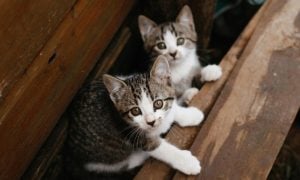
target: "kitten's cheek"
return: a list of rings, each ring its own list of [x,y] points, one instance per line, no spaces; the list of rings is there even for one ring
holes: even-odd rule
[[[156,122],[155,126],[157,127],[161,125],[162,119],[162,117],[159,117]]]

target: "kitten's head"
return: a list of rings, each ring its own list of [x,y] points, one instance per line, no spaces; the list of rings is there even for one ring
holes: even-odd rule
[[[155,62],[150,72],[146,74],[139,74],[133,75],[123,80],[119,78],[108,75],[103,75],[103,81],[115,106],[122,116],[125,121],[129,124],[133,126],[151,133],[157,129],[164,124],[164,120],[170,111],[175,97],[175,90],[171,87],[170,78],[170,72],[168,63],[165,57],[159,56]]]
[[[182,8],[177,17],[175,22],[169,22],[157,25],[156,23],[143,15],[139,16],[139,27],[142,38],[144,42],[144,46],[146,51],[155,57],[159,55],[164,55],[168,58],[170,65],[183,61],[185,57],[191,53],[195,53],[196,49],[197,34],[196,33],[192,13],[190,8],[187,5]]]

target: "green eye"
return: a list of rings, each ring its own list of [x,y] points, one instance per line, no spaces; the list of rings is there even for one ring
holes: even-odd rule
[[[154,109],[161,109],[163,106],[163,101],[161,99],[157,99],[159,100],[154,101],[153,105]]]
[[[130,112],[133,116],[136,116],[141,115],[141,110],[137,107],[135,107],[131,109]]]
[[[162,50],[165,49],[166,49],[166,44],[163,42],[161,42],[157,44],[158,49]]]
[[[181,37],[177,39],[177,43],[178,47],[179,45],[183,45],[185,41],[185,39]]]

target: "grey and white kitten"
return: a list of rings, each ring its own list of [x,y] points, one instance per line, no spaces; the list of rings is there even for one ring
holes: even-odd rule
[[[201,77],[201,81],[213,81],[218,79],[221,77],[222,73],[220,66],[214,65],[209,65],[203,68],[200,63],[196,51],[197,34],[196,32],[191,9],[187,5],[182,8],[177,17],[175,22],[168,22],[160,24],[159,25],[150,19],[142,15],[140,15],[138,20],[140,32],[143,40],[145,49],[154,59],[160,55],[165,55],[168,59],[171,71],[172,83],[174,84],[179,103],[189,103],[193,96],[198,92],[197,88],[192,87],[192,82],[194,78]]]
[[[169,66],[165,57],[159,56],[155,62],[150,72],[145,74],[137,74],[126,77],[115,77],[108,75],[103,75],[103,83],[99,81],[92,82],[89,86],[82,90],[72,105],[70,110],[71,118],[69,125],[69,132],[67,140],[67,146],[69,170],[76,176],[85,176],[85,172],[108,173],[115,173],[130,170],[142,164],[148,157],[152,157],[168,164],[174,168],[188,175],[194,175],[200,173],[201,168],[198,159],[192,155],[190,151],[179,149],[162,138],[161,134],[166,133],[174,122],[178,123],[181,126],[194,126],[199,124],[203,119],[203,113],[195,107],[182,107],[176,104],[175,92],[170,81],[171,76]]]

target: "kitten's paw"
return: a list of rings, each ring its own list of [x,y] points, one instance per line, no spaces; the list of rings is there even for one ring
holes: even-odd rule
[[[185,104],[189,104],[192,99],[199,91],[199,89],[195,88],[190,88],[186,90],[182,96],[183,101]]]
[[[203,121],[204,117],[204,116],[203,112],[198,109],[199,108],[193,107],[187,107],[184,113],[185,114],[182,114],[180,121],[177,121],[178,124],[183,127],[190,126],[194,126],[198,125]]]
[[[187,175],[196,175],[200,173],[201,169],[200,162],[196,157],[192,155],[190,151],[186,150],[182,150],[180,153],[176,158],[176,163],[174,164],[174,168],[182,172]]]
[[[201,81],[214,81],[218,79],[222,76],[222,70],[220,66],[216,65],[210,65],[203,67],[201,71]]]

